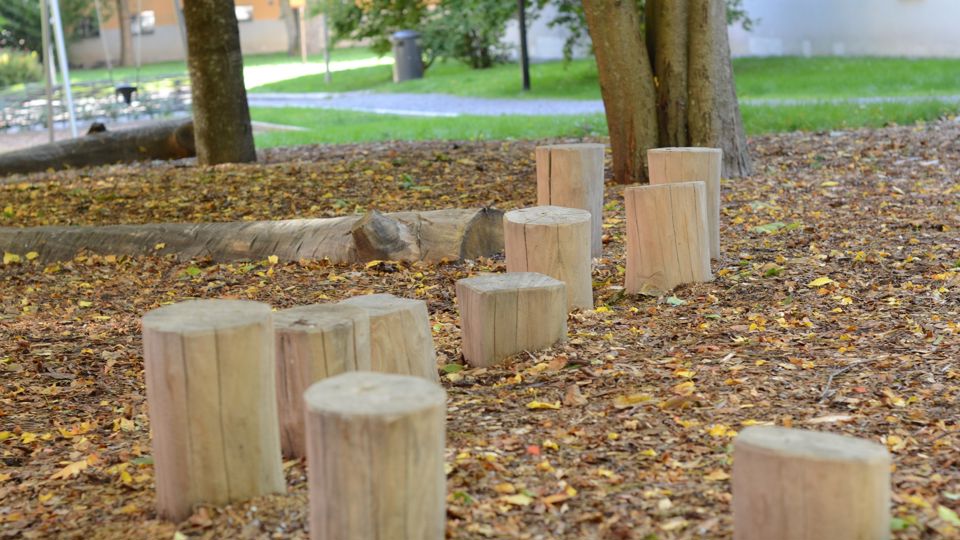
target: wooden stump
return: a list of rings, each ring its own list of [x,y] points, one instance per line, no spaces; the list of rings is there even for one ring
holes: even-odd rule
[[[261,303],[235,300],[203,300],[185,302],[152,310],[142,320],[148,405],[151,428],[157,495],[157,512],[164,518],[179,522],[191,515],[193,506],[198,503],[221,504],[285,490],[279,441],[274,374],[274,345],[270,306]]]
[[[351,372],[320,381],[309,388],[304,396],[306,408],[310,539],[315,540],[443,540],[445,532],[445,507],[446,487],[444,467],[446,394],[440,386],[418,377],[365,372]]]
[[[717,148],[689,147],[660,148],[648,150],[648,173],[651,184],[657,184],[694,181],[706,182],[707,221],[710,238],[710,253],[712,258],[717,259],[721,256],[720,230],[721,186],[720,181],[722,162],[722,150]]]
[[[369,371],[371,364],[370,337],[370,321],[366,310],[355,306],[335,304],[319,304],[292,308],[277,312],[274,317],[277,375],[277,391],[281,448],[284,455],[296,457],[305,457],[303,394],[310,385],[319,380],[349,371]]]
[[[630,187],[625,190],[627,241],[626,274],[626,292],[633,294],[663,294],[684,283],[703,282],[712,280],[706,216],[705,188],[703,181]]]
[[[881,540],[890,537],[890,456],[885,447],[866,440],[833,434],[775,427],[752,426],[744,429],[734,442],[733,492],[734,540],[807,540],[814,539],[847,540]]]
[[[484,367],[499,363],[509,356],[525,350],[536,350],[548,347],[566,338],[567,324],[567,301],[564,283],[542,274],[527,272],[515,272],[480,276],[458,280],[456,284],[456,291],[461,317],[462,348],[465,359],[473,366]]]
[[[389,294],[372,294],[342,300],[340,304],[363,308],[368,313],[370,321],[371,371],[419,376],[436,382],[440,382],[436,364],[436,355],[426,302],[399,297]]]
[[[593,307],[590,243],[591,214],[584,210],[551,206],[538,206],[507,212],[504,216],[504,237],[507,272],[535,272],[547,275],[566,283],[568,309],[577,308],[589,309]]]
[[[583,143],[540,146],[536,147],[537,189],[537,204],[582,209],[591,213],[591,255],[599,258],[602,254],[602,236],[604,179],[604,145],[600,144]]]

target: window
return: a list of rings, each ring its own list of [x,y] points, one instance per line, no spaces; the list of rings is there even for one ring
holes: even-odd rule
[[[80,39],[85,38],[94,38],[100,36],[99,27],[96,18],[91,16],[86,17],[82,17],[76,24],[73,31],[73,36]]]
[[[152,34],[155,30],[155,12],[152,10],[147,10],[131,17],[131,32],[133,35],[144,34]]]
[[[235,11],[238,22],[248,22],[253,20],[253,5],[239,5],[235,7]]]

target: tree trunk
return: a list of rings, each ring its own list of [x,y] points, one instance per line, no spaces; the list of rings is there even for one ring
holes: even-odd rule
[[[299,55],[299,46],[300,40],[298,14],[290,5],[290,0],[280,0],[280,6],[281,16],[284,22],[287,36],[287,55],[292,56]]]
[[[633,0],[584,0],[584,10],[594,48],[613,155],[613,170],[615,179],[621,183],[644,181],[646,177],[645,161],[647,148],[657,147],[658,131],[656,117],[656,94],[649,57],[640,29],[639,15]]]
[[[657,83],[657,108],[660,146],[681,147],[688,145],[687,121],[687,71],[688,67],[687,48],[687,21],[688,9],[687,0],[647,0],[647,8],[650,15],[647,22],[648,43],[653,43],[652,60]]]
[[[191,81],[196,143],[198,162],[203,165],[231,162],[250,162],[257,161],[243,76],[243,68],[238,25],[233,2],[214,0],[191,0],[184,3],[183,9],[187,31],[188,49],[188,64]]]
[[[689,85],[688,94],[689,104],[687,118],[691,146],[715,147],[723,150],[723,177],[736,177],[750,175],[751,165],[734,84],[727,33],[725,3],[721,0],[689,0],[688,31],[689,35],[688,52],[689,58],[688,75]]]
[[[132,129],[94,133],[74,139],[70,139],[0,154],[0,177],[13,174],[23,174],[55,169],[92,166],[123,162],[161,159],[165,160],[192,157],[195,153],[192,122],[188,120],[172,120]]]
[[[216,261],[261,260],[273,255],[285,261],[328,258],[332,263],[351,263],[371,260],[356,245],[352,231],[361,216],[347,216],[337,218],[225,223],[181,223],[109,226],[0,228],[0,251],[22,254],[37,252],[41,262],[70,260],[84,251],[105,255],[176,255],[182,260],[207,256]],[[503,250],[502,211],[491,209],[448,209],[431,211],[390,213],[382,216],[396,221],[400,227],[412,230],[415,244],[407,257],[393,260],[436,262],[491,256]]]
[[[132,62],[133,52],[133,40],[131,26],[131,15],[128,2],[130,0],[116,0],[117,12],[117,16],[121,41],[120,44],[120,55],[118,65],[123,66],[130,66],[134,63]]]

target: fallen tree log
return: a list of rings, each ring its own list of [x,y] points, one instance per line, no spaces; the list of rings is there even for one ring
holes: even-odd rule
[[[158,159],[163,160],[178,159],[196,156],[193,134],[193,122],[188,119],[176,119],[125,130],[92,132],[85,136],[73,139],[69,139],[0,154],[0,176],[31,173],[51,169],[61,169]]]
[[[183,259],[209,257],[215,261],[260,260],[275,254],[280,260],[327,259],[335,263],[363,262],[375,259],[434,262],[490,256],[503,250],[502,211],[488,208],[478,209],[453,209],[375,214],[376,227],[364,227],[368,216],[348,216],[335,218],[248,222],[206,223],[184,223],[71,227],[57,226],[22,228],[0,228],[0,251],[21,254],[36,252],[41,262],[70,260],[82,252],[106,255],[157,255],[174,254]],[[402,237],[380,238],[378,234],[390,234],[403,230]],[[355,238],[362,238],[365,247],[359,247]]]

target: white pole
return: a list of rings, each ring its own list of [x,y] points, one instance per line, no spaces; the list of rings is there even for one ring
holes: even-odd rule
[[[50,0],[51,4],[54,29],[54,34],[57,50],[57,54],[63,81],[63,85],[67,103],[69,121],[72,137],[76,138],[78,134],[77,130],[74,106],[68,66],[65,43],[59,4],[59,0]]]
[[[49,133],[49,142],[53,143],[55,139],[53,107],[52,74],[53,64],[51,60],[50,35],[50,20],[48,12],[47,0],[40,0],[42,31],[42,44],[43,66],[45,74],[45,82],[47,125]]]
[[[327,13],[322,14],[323,20],[323,33],[324,51],[325,71],[324,75],[325,81],[328,85],[331,81],[330,66],[330,48],[329,31]]]
[[[173,0],[174,9],[176,13],[179,31],[180,36],[184,53],[184,58],[186,61],[187,53],[187,40],[185,24],[183,13],[179,0]]]
[[[104,33],[102,14],[100,4],[100,0],[95,0],[95,7],[98,24],[98,32],[104,53],[104,57],[111,83],[111,85],[115,85],[112,72],[112,64],[110,56],[109,49]]]

